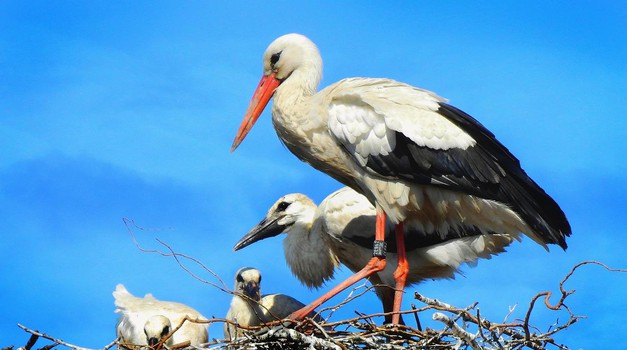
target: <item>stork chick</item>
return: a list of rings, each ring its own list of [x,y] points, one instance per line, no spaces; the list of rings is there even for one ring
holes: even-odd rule
[[[116,327],[116,334],[123,343],[141,346],[154,346],[181,324],[185,316],[190,320],[208,320],[190,306],[175,302],[157,300],[151,294],[147,294],[142,298],[136,297],[127,291],[123,284],[118,284],[113,294],[117,308],[115,312],[120,314]],[[165,344],[169,346],[189,341],[193,347],[207,342],[208,338],[207,324],[185,321],[182,327],[171,336]]]
[[[235,284],[233,297],[227,314],[226,319],[245,327],[259,326],[272,321],[284,319],[293,312],[300,309],[306,305],[291,297],[284,294],[272,294],[261,296],[261,272],[255,268],[245,267],[238,270],[235,277]],[[244,334],[245,330],[230,323],[224,323],[224,335],[225,339],[230,340],[240,337]]]

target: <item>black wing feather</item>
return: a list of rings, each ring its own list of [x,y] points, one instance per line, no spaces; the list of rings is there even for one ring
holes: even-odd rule
[[[451,148],[445,151],[417,145],[402,133],[396,132],[396,146],[392,152],[387,155],[369,156],[366,168],[380,176],[408,180],[416,183],[433,185],[504,203],[517,212],[523,219],[546,243],[557,244],[566,249],[565,237],[570,235],[571,229],[567,219],[558,204],[521,169],[519,160],[504,146],[497,140],[493,134],[474,118],[462,111],[445,103],[440,103],[439,113],[465,131],[476,140],[476,146],[465,149]]]

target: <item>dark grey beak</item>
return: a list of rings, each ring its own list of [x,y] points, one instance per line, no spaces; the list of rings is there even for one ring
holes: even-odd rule
[[[154,348],[159,342],[159,339],[155,337],[152,337],[147,340],[149,346]]]
[[[255,300],[260,300],[260,285],[255,282],[250,282],[243,287],[244,291],[244,293],[250,297]]]
[[[276,236],[282,233],[287,226],[278,224],[279,218],[273,216],[269,218],[264,218],[259,224],[252,229],[243,237],[236,243],[233,249],[237,251],[251,244],[256,242],[267,238]]]

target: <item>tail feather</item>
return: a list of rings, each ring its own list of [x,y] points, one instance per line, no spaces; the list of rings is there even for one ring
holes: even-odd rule
[[[138,299],[128,291],[123,284],[118,284],[115,290],[112,294],[115,300],[115,305],[119,308],[127,308],[133,301]],[[115,311],[119,313],[119,309]]]

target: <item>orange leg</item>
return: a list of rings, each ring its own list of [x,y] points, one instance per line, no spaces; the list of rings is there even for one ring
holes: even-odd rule
[[[399,223],[396,227],[396,235],[397,249],[398,263],[397,268],[394,273],[394,277],[396,282],[394,301],[393,312],[399,312],[400,310],[409,267],[406,256],[404,230],[403,223]],[[392,324],[399,324],[400,314],[396,313],[392,317]]]
[[[290,319],[299,320],[306,317],[319,306],[328,300],[352,285],[364,278],[366,278],[374,273],[381,271],[385,268],[386,263],[385,256],[385,246],[384,242],[385,238],[385,234],[386,214],[382,211],[378,211],[376,218],[375,245],[373,256],[369,262],[361,270],[338,285],[305,307],[292,313],[288,318]]]

